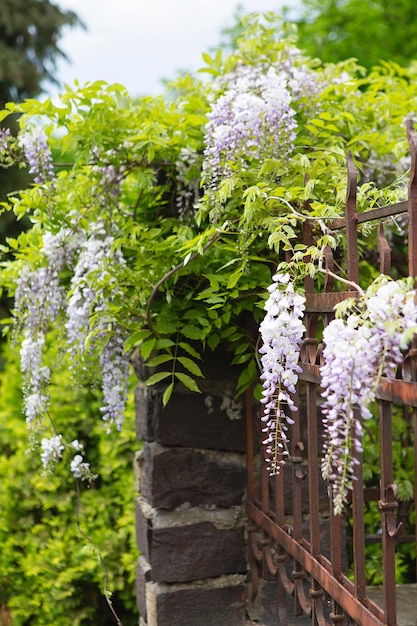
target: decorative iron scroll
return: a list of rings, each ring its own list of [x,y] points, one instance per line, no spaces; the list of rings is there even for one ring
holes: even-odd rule
[[[377,392],[379,408],[381,465],[379,493],[376,497],[381,516],[380,539],[382,543],[382,555],[384,608],[377,606],[367,595],[365,572],[365,555],[364,510],[366,494],[362,474],[363,459],[361,453],[356,452],[355,477],[352,494],[352,537],[354,582],[345,575],[345,521],[342,516],[334,515],[320,472],[321,433],[319,371],[322,355],[320,332],[333,318],[335,304],[353,295],[352,291],[334,292],[331,274],[322,293],[313,293],[313,280],[306,279],[306,308],[304,322],[307,330],[300,357],[302,370],[295,400],[298,407],[291,435],[292,450],[284,471],[273,477],[268,476],[266,465],[256,453],[259,447],[253,432],[260,434],[255,426],[250,393],[246,402],[247,422],[247,509],[252,596],[256,596],[260,579],[274,577],[277,582],[278,606],[277,625],[287,625],[287,599],[292,598],[294,616],[309,616],[313,624],[321,626],[336,624],[357,624],[363,626],[396,626],[395,545],[399,539],[417,541],[417,525],[412,536],[401,537],[402,525],[397,519],[398,505],[392,454],[392,407],[394,403],[406,407],[414,433],[414,457],[417,458],[417,342],[406,354],[395,381],[382,379]],[[346,218],[335,220],[331,226],[334,230],[346,228],[347,250],[347,278],[353,282],[359,282],[359,259],[357,241],[357,224],[378,220],[378,246],[381,273],[389,274],[391,269],[391,253],[384,231],[382,219],[402,214],[408,214],[408,274],[417,278],[417,138],[410,120],[407,127],[411,164],[407,201],[358,214],[356,210],[356,184],[357,174],[350,154],[347,160],[347,177]],[[321,533],[323,529],[323,510],[327,506],[327,528],[330,532],[330,549],[325,555]],[[332,252],[326,249],[324,266],[334,273]],[[417,462],[414,472],[414,502],[417,502]],[[306,243],[311,242],[311,228],[307,225],[304,232]]]

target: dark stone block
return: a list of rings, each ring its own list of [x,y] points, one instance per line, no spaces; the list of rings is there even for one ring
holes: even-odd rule
[[[227,587],[209,588],[205,587],[181,590],[157,594],[157,606],[158,626],[245,626],[245,589],[243,584]]]
[[[184,503],[188,503],[192,506],[205,505],[213,505],[217,507],[229,507],[241,504],[244,495],[245,485],[245,467],[239,457],[235,458],[231,455],[186,448],[164,448],[156,444],[145,443],[143,453],[142,493],[153,507],[168,509],[172,509]]]
[[[193,393],[186,390],[174,392],[167,406],[162,406],[162,389],[137,386],[135,392],[136,414],[136,427],[138,438],[150,441],[155,440],[163,445],[170,446],[195,447],[241,452],[245,452],[245,425],[242,399],[233,399],[231,389],[228,394],[219,395],[219,391],[217,384],[210,390],[210,382],[204,381],[205,392],[201,394]]]
[[[148,388],[141,385],[137,385],[134,392],[136,425],[136,434],[138,438],[147,441],[152,441],[155,439],[154,432],[154,425],[156,416],[162,405],[162,390],[157,387]]]
[[[138,560],[137,566],[136,577],[136,595],[137,607],[140,615],[145,622],[146,620],[146,583],[151,580],[151,572],[150,567],[146,560],[141,556]]]
[[[245,573],[247,569],[245,553],[244,531],[243,527],[231,529],[221,529],[208,522],[202,522],[183,526],[153,529],[151,544],[149,550],[153,581],[160,582],[185,582],[215,577],[227,574]]]
[[[141,553],[148,561],[150,560],[149,549],[152,539],[152,521],[144,512],[139,499],[136,499],[136,506],[135,518],[136,522],[136,537],[137,545]]]

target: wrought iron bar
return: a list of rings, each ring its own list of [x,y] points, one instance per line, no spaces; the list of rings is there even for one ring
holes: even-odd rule
[[[292,429],[292,446],[290,455],[292,498],[286,498],[284,486],[289,474],[283,471],[271,480],[261,459],[260,490],[259,494],[254,460],[259,444],[254,442],[252,398],[247,398],[246,409],[248,416],[247,437],[248,465],[248,493],[246,507],[249,523],[250,548],[249,561],[252,574],[252,592],[256,595],[260,575],[277,578],[278,623],[283,626],[287,623],[285,595],[294,596],[296,615],[309,614],[313,625],[345,624],[363,626],[396,626],[395,547],[397,541],[415,541],[417,537],[417,515],[413,536],[409,532],[401,536],[401,526],[396,519],[397,491],[393,469],[392,430],[392,407],[394,403],[406,407],[410,425],[414,430],[414,501],[417,501],[417,344],[406,354],[398,379],[389,381],[382,377],[376,394],[380,409],[380,459],[381,469],[379,490],[363,488],[363,456],[355,450],[355,479],[352,493],[353,559],[354,582],[350,581],[344,571],[343,552],[346,543],[342,516],[334,516],[329,502],[331,542],[329,559],[322,552],[321,530],[322,494],[320,472],[321,447],[319,394],[321,352],[321,327],[327,325],[334,316],[334,306],[347,298],[357,297],[355,291],[333,292],[332,281],[326,281],[323,293],[313,293],[314,283],[310,277],[305,281],[306,297],[305,324],[308,332],[301,351],[300,389],[295,398],[299,411]],[[359,261],[357,241],[357,227],[359,223],[384,219],[408,211],[409,261],[410,276],[417,277],[417,138],[412,122],[407,123],[407,133],[411,155],[411,167],[407,201],[358,214],[356,207],[356,171],[350,153],[347,159],[347,173],[346,218],[333,221],[332,229],[347,228],[347,276],[353,282],[359,282]],[[379,607],[367,596],[365,570],[365,543],[380,540],[382,544],[382,559],[384,608]],[[376,533],[366,538],[364,524],[364,502],[377,500],[381,515],[381,536]],[[378,237],[381,273],[389,273],[391,264],[388,244],[380,223]],[[313,226],[309,220],[304,227],[304,244],[313,245]],[[333,264],[332,255],[329,249],[325,257],[326,268]],[[308,489],[308,516],[305,515],[304,489]],[[306,579],[310,584],[310,598],[305,593]],[[309,527],[308,539],[304,536],[307,518]],[[293,563],[291,577],[287,568],[291,559]],[[327,599],[331,604],[328,612]]]

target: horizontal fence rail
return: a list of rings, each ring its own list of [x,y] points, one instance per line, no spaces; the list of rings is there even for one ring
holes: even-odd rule
[[[291,453],[280,475],[269,477],[262,448],[259,416],[254,415],[249,393],[247,403],[247,509],[252,596],[256,596],[261,578],[277,580],[277,625],[284,626],[288,623],[287,604],[292,598],[293,616],[309,616],[313,624],[324,626],[335,624],[370,626],[397,626],[395,558],[397,544],[404,541],[417,542],[417,521],[410,531],[409,522],[417,497],[417,460],[414,467],[414,501],[408,503],[404,515],[400,510],[393,466],[393,411],[401,410],[407,426],[407,445],[412,447],[417,458],[417,342],[405,355],[395,380],[381,379],[377,393],[379,430],[380,466],[379,484],[371,488],[364,486],[362,453],[356,452],[355,476],[349,507],[351,523],[348,530],[346,516],[333,513],[327,485],[321,478],[320,467],[322,432],[320,401],[321,330],[333,319],[335,304],[355,295],[355,291],[334,292],[331,276],[334,272],[332,253],[329,249],[326,253],[326,267],[330,272],[322,293],[314,293],[313,280],[306,279],[306,308],[304,322],[307,331],[301,350],[301,371],[295,400],[298,407],[291,430]],[[378,247],[381,273],[389,274],[391,270],[391,251],[384,233],[383,219],[403,215],[408,216],[408,271],[410,276],[417,277],[417,176],[416,167],[417,141],[411,121],[407,125],[411,162],[407,201],[357,214],[356,205],[357,174],[350,154],[347,163],[347,180],[346,217],[334,221],[329,228],[334,230],[345,229],[347,244],[346,256],[347,280],[359,284],[358,224],[378,220]],[[373,542],[380,542],[382,546],[383,606],[379,606],[369,597],[366,582],[365,545]],[[365,534],[365,509],[370,502],[377,502],[380,515],[380,529],[369,536]],[[352,576],[347,577],[347,546],[351,552]],[[311,227],[307,225],[304,233],[306,243],[311,243]]]

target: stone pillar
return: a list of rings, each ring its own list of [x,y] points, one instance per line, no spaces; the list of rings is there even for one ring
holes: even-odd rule
[[[144,443],[137,459],[138,491],[136,506],[137,541],[140,552],[137,569],[137,602],[140,614],[140,626],[244,626],[246,611],[246,575],[247,571],[243,499],[245,491],[245,448],[243,402],[234,398],[236,372],[228,366],[225,354],[212,356],[204,369],[206,377],[200,385],[202,394],[193,393],[178,385],[167,407],[162,407],[163,386],[149,387],[139,383],[136,390],[137,435]],[[139,378],[143,380],[143,368],[137,366]]]

